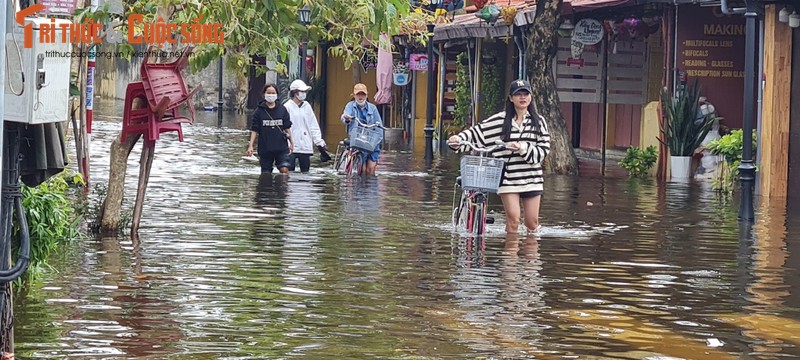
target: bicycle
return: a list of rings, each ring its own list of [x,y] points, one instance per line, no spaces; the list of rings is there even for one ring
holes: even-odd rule
[[[488,156],[492,151],[505,148],[505,144],[498,140],[493,146],[481,147],[470,142],[462,141],[449,145],[466,145],[479,156],[469,155],[463,156],[460,161],[460,175],[456,179],[456,184],[454,188],[452,222],[456,230],[462,227],[466,229],[468,233],[480,236],[485,233],[487,221],[486,213],[489,193],[496,193],[501,183],[505,160]],[[461,196],[457,205],[456,196],[459,186],[461,190]]]
[[[363,168],[366,162],[365,153],[371,153],[378,145],[382,140],[381,132],[385,130],[382,124],[377,123],[373,124],[366,124],[358,119],[354,119],[357,123],[350,132],[349,137],[339,142],[334,162],[334,168],[339,173],[349,176],[362,174]]]

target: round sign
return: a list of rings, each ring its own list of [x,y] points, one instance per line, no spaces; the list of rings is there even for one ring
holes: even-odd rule
[[[586,18],[578,21],[572,35],[574,40],[585,45],[594,45],[601,41],[604,34],[604,29],[602,23],[593,19]]]

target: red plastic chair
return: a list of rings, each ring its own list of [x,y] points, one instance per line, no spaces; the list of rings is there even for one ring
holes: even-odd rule
[[[142,81],[150,109],[157,115],[156,118],[159,119],[168,111],[175,109],[183,103],[187,103],[190,114],[190,123],[194,123],[195,113],[191,99],[195,92],[200,88],[196,87],[190,92],[180,71],[188,64],[188,58],[192,51],[193,46],[187,46],[179,57],[175,61],[168,63],[150,63],[150,54],[153,48],[151,45],[148,49],[140,69]]]
[[[166,117],[159,118],[156,113],[147,107],[133,109],[134,100],[138,99],[147,105],[147,98],[145,92],[145,88],[143,82],[133,82],[128,84],[126,91],[123,116],[123,128],[121,134],[122,141],[125,141],[128,136],[139,134],[143,135],[147,141],[155,141],[160,139],[160,134],[166,132],[176,131],[178,134],[179,141],[183,142],[182,123],[191,123],[190,119],[178,116],[177,108],[173,108],[167,112]]]

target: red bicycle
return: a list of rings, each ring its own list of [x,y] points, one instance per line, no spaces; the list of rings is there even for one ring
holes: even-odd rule
[[[481,147],[472,143],[463,141],[449,145],[467,146],[479,156],[467,155],[462,157],[460,163],[460,175],[456,179],[456,185],[454,189],[452,222],[456,230],[465,229],[468,233],[479,236],[485,234],[487,219],[488,193],[496,193],[501,183],[505,160],[488,156],[487,155],[496,150],[505,148],[505,144],[498,140],[493,146]],[[456,196],[460,186],[461,190],[460,200],[456,204]]]

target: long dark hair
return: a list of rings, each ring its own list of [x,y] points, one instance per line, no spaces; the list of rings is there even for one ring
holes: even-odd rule
[[[510,97],[507,97],[505,107],[505,116],[502,129],[502,135],[503,141],[510,141],[510,136],[513,122],[516,115],[516,110],[513,102],[512,102]],[[531,93],[531,101],[526,109],[531,116],[534,132],[538,132],[540,129],[540,117]]]
[[[263,87],[262,91],[262,95],[265,94],[267,89],[271,87],[271,88],[275,89],[276,93],[280,99],[280,93],[279,89],[276,85],[272,84],[267,84]]]

